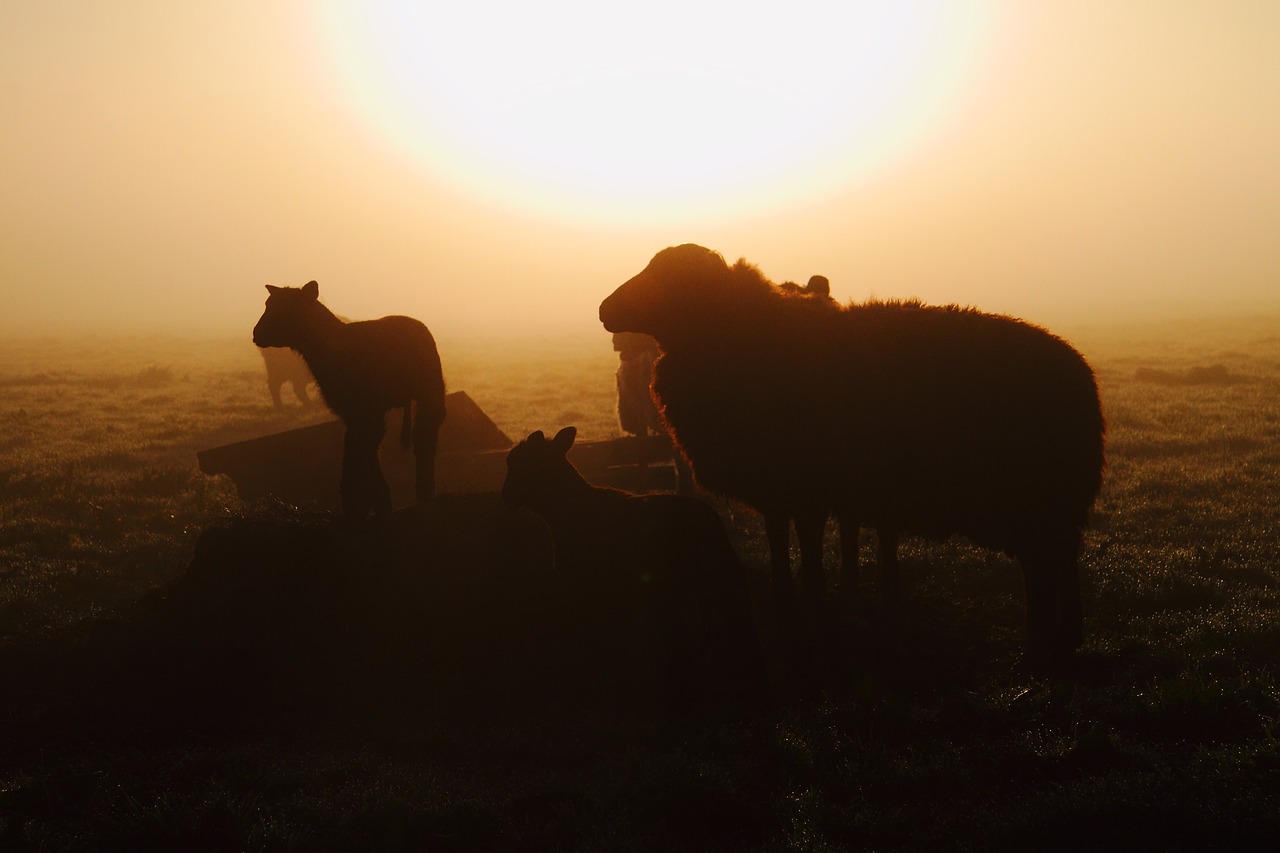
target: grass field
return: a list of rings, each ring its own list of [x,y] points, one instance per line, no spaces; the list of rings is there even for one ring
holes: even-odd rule
[[[893,608],[876,598],[870,577],[852,608],[829,614],[821,678],[803,690],[762,600],[761,636],[779,694],[773,706],[674,721],[636,708],[558,701],[538,679],[556,645],[537,607],[550,602],[535,567],[515,579],[484,576],[532,533],[479,498],[440,501],[429,543],[411,518],[397,520],[392,558],[376,540],[345,540],[330,521],[267,503],[244,507],[229,482],[197,471],[196,450],[302,425],[324,413],[271,409],[258,355],[246,342],[157,339],[0,341],[0,727],[0,850],[297,849],[861,850],[866,849],[1272,849],[1280,824],[1280,318],[1217,323],[1067,330],[1096,368],[1109,429],[1107,477],[1083,554],[1087,642],[1073,671],[1041,683],[1019,667],[1023,614],[1020,574],[1009,559],[955,542],[906,541],[901,549],[907,601]],[[613,435],[613,356],[606,334],[551,345],[441,341],[448,385],[468,392],[510,436],[576,423],[585,439]],[[767,553],[759,520],[739,506],[716,504],[762,593]],[[243,556],[259,530],[287,555],[313,549],[321,565]],[[426,577],[405,554],[447,552],[458,575]],[[488,693],[473,672],[493,673]]]

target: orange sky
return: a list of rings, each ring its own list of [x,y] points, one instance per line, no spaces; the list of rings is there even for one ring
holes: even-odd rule
[[[799,4],[809,17],[783,22],[779,3],[653,6],[654,20],[582,17],[571,3],[514,4],[477,21],[449,17],[452,4],[418,3],[415,25],[390,27],[406,56],[451,57],[448,69],[391,68],[407,95],[369,69],[394,53],[339,2],[8,0],[0,6],[0,278],[3,334],[98,330],[249,332],[265,296],[262,285],[320,281],[323,301],[353,319],[401,312],[422,318],[440,337],[553,329],[592,332],[599,300],[667,245],[693,241],[756,262],[776,280],[826,273],[838,298],[913,296],[1015,314],[1052,326],[1136,318],[1280,310],[1280,7],[1271,0],[977,2],[930,30],[941,13],[921,2],[921,31],[882,36],[863,19],[826,19],[820,6]],[[496,151],[433,101],[398,102],[429,87],[413,75],[455,73],[457,115],[481,115],[493,104],[467,92],[518,93]],[[845,91],[828,79],[861,68],[871,75]],[[521,145],[564,155],[550,166]],[[685,148],[694,164],[688,176],[676,169]]]

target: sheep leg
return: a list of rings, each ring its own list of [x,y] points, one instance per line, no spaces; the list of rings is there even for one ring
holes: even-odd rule
[[[1055,576],[1059,609],[1059,650],[1067,658],[1083,644],[1083,612],[1078,559],[1077,553],[1063,556]]]
[[[1070,531],[1050,549],[1047,561],[1054,587],[1057,609],[1055,654],[1062,659],[1068,659],[1083,642],[1083,615],[1078,558],[1081,542],[1080,534],[1076,531]]]
[[[839,588],[842,595],[850,597],[856,594],[858,580],[860,572],[859,557],[859,521],[855,514],[845,509],[836,513],[840,552],[840,575]]]
[[[820,602],[825,594],[826,582],[823,564],[823,542],[828,513],[824,511],[806,511],[795,514],[795,526],[800,549],[799,579],[801,588],[811,603],[816,604]]]
[[[276,409],[282,409],[283,405],[281,397],[281,392],[283,381],[279,381],[269,378],[267,384],[272,398],[273,404]]]
[[[766,535],[770,550],[771,581],[775,600],[780,603],[789,603],[792,597],[793,589],[790,568],[790,517],[784,512],[764,512],[764,520]]]
[[[306,382],[299,380],[295,380],[291,382],[293,390],[295,396],[303,407],[311,406],[311,401],[306,389]],[[279,395],[279,389],[277,388],[275,394],[278,401]]]
[[[1057,620],[1055,594],[1048,567],[1035,555],[1019,555],[1024,578],[1026,602],[1027,632],[1027,654],[1033,665],[1039,666],[1047,663],[1051,656],[1055,624]]]
[[[370,486],[375,516],[384,518],[390,516],[391,510],[390,488],[382,472],[378,450],[385,431],[385,420],[383,414],[379,413],[372,424],[367,455],[367,476]]]
[[[345,516],[354,519],[362,519],[368,514],[369,502],[367,488],[361,481],[363,466],[359,461],[364,451],[364,445],[367,440],[360,429],[353,423],[348,423],[345,428],[340,489],[342,509]]]
[[[357,420],[347,423],[344,439],[343,470],[341,489],[343,512],[348,518],[363,519],[371,509],[378,515],[390,515],[390,495],[389,488],[382,474],[378,457],[378,449],[384,429],[384,423],[380,413],[377,417]]]
[[[1035,664],[1050,666],[1063,663],[1071,657],[1083,640],[1083,622],[1078,563],[1079,534],[1073,531],[1064,536],[1052,536],[1046,541],[1024,550],[1017,555],[1023,569],[1027,592],[1028,622],[1028,655]]]
[[[897,555],[898,536],[895,529],[884,527],[877,527],[877,536],[879,572],[879,585],[882,596],[888,601],[894,603],[899,602],[902,596],[900,572]]]

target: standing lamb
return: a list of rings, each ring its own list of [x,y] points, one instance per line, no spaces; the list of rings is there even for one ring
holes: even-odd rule
[[[681,703],[694,693],[758,694],[765,684],[745,571],[714,508],[699,499],[670,494],[639,495],[590,485],[565,456],[576,438],[576,428],[567,426],[550,439],[535,431],[509,452],[502,494],[507,506],[530,509],[546,521],[552,533],[555,564],[574,606],[573,618],[583,626],[580,642],[583,654],[597,665],[596,677],[658,682],[670,700]]]
[[[309,407],[312,402],[307,392],[307,387],[314,379],[303,358],[294,350],[284,347],[263,347],[259,349],[262,356],[267,376],[267,385],[272,398],[274,407],[279,410],[284,408],[281,396],[282,385],[286,382],[290,383],[295,396],[304,407]]]
[[[437,433],[445,418],[443,377],[435,342],[425,324],[401,315],[350,323],[342,321],[318,301],[318,284],[314,280],[299,288],[267,286],[269,294],[264,312],[253,331],[253,342],[260,347],[289,347],[300,353],[316,379],[323,399],[345,424],[341,492],[344,515],[363,519],[371,509],[379,516],[391,513],[390,491],[380,468],[377,451],[385,430],[385,412],[403,407],[401,443],[414,449],[417,499],[426,503],[433,498]]]
[[[730,268],[716,252],[689,244],[666,249],[600,305],[600,320],[609,331],[643,331],[656,337],[664,353],[655,366],[654,390],[664,419],[704,487],[742,501],[764,514],[775,588],[784,594],[791,587],[786,538],[788,517],[795,517],[801,544],[801,581],[814,596],[822,592],[821,520],[832,507],[885,531],[907,531],[938,538],[960,533],[981,546],[1002,550],[1019,560],[1026,586],[1029,652],[1038,661],[1066,658],[1083,640],[1078,555],[1088,511],[1099,490],[1102,476],[1104,425],[1092,370],[1075,349],[1043,329],[1015,319],[953,306],[877,301],[840,308],[784,294],[744,260]]]

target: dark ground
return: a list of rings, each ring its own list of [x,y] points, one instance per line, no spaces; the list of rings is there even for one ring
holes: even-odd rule
[[[256,360],[213,363],[203,350],[185,366],[139,368],[156,350],[69,349],[70,370],[11,367],[0,387],[0,850],[712,850],[1273,849],[1280,817],[1280,337],[1251,325],[1211,341],[1180,333],[1148,345],[1084,340],[1097,368],[1109,427],[1107,476],[1082,555],[1087,639],[1075,667],[1042,680],[1021,668],[1022,584],[1012,561],[959,543],[903,542],[904,603],[885,605],[868,570],[857,599],[785,631],[768,606],[765,546],[758,518],[728,503],[717,506],[751,574],[771,701],[669,703],[647,681],[595,668],[552,570],[544,531],[534,518],[506,513],[493,495],[442,496],[435,507],[359,528],[276,504],[241,505],[226,483],[195,470],[195,450],[308,423],[305,416],[271,412]],[[585,390],[565,386],[574,364],[450,372],[509,434],[610,419],[612,355],[605,349]],[[555,414],[533,405],[554,392]]]

